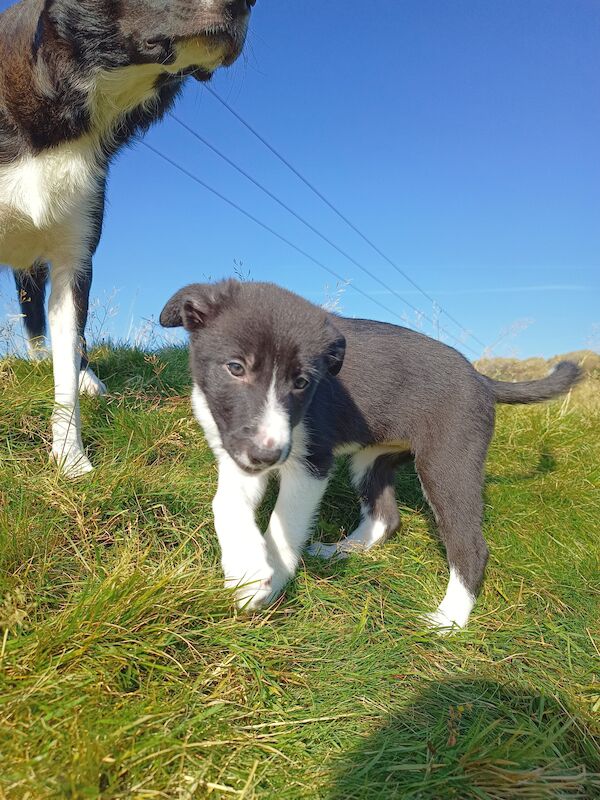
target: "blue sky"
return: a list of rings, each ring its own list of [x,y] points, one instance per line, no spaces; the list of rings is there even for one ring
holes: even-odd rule
[[[496,348],[497,355],[550,355],[600,343],[600,4],[595,0],[372,0],[360,3],[337,0],[257,0],[245,58],[216,76],[211,86],[275,146],[407,273],[480,340],[490,345],[511,330]],[[137,144],[120,156],[112,171],[104,237],[96,258],[93,294],[101,304],[118,305],[119,313],[104,324],[105,332],[124,337],[144,319],[156,318],[169,295],[186,283],[231,275],[236,261],[256,280],[274,280],[320,303],[335,290],[335,279]],[[417,325],[414,313],[329,247],[168,118],[146,140],[351,281],[340,296],[342,313],[396,321],[400,315]],[[432,317],[433,307],[327,209],[198,84],[191,83],[175,112],[411,303]],[[392,310],[394,317],[351,289],[355,285]],[[440,325],[460,338],[460,329],[443,317]],[[4,296],[11,287],[5,275],[0,286]],[[477,353],[482,347],[467,339]]]

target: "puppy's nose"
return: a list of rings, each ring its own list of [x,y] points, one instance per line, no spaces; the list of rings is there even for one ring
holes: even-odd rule
[[[244,16],[250,13],[251,8],[256,4],[256,0],[229,0],[226,4],[226,9],[231,17],[234,19]]]
[[[279,462],[283,454],[283,450],[280,448],[266,448],[253,445],[247,451],[248,460],[252,466],[256,468],[273,466]]]

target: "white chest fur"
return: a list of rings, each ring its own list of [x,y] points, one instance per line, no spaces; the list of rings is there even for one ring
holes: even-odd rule
[[[86,243],[91,226],[95,200],[103,174],[102,160],[98,158],[99,143],[109,141],[123,116],[138,106],[151,107],[156,100],[156,80],[161,73],[177,73],[191,64],[200,65],[212,72],[221,62],[225,53],[222,45],[214,46],[200,38],[180,45],[175,62],[167,66],[159,65],[133,66],[96,75],[88,88],[93,134],[34,155],[27,155],[12,164],[0,166],[0,262],[18,269],[27,269],[37,260],[68,262],[76,261],[85,255]]]
[[[0,261],[18,269],[28,269],[36,260],[55,261],[76,261],[84,256],[96,200],[105,170],[100,152],[100,142],[109,138],[124,114],[141,104],[153,103],[156,95],[154,86],[161,67],[131,68],[97,76],[89,91],[94,133],[49,149],[35,155],[26,155],[14,163],[0,166]]]

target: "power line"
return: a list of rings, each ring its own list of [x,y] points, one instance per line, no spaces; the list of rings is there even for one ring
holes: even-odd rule
[[[341,248],[277,196],[240,166],[177,116],[171,112],[170,117],[194,137],[208,148],[283,208],[311,231],[353,264],[384,289],[399,300],[404,303],[423,319],[442,332],[462,345],[462,341],[451,333],[438,325],[435,321],[417,307],[404,298],[401,294],[383,281],[374,273]],[[465,334],[469,332],[462,329]]]
[[[485,349],[488,346],[473,333],[467,329],[435,300],[432,296],[421,287],[346,216],[321,192],[287,159],[272,145],[228,103],[206,83],[204,88],[244,126],[279,160],[324,203],[349,227],[399,274],[406,280],[421,294],[432,303],[451,321],[462,331],[466,333]]]
[[[273,228],[256,217],[241,206],[208,184],[200,178],[159,150],[145,141],[140,141],[141,144],[160,158],[199,185],[232,207],[240,213],[277,238],[338,280],[343,283],[347,282],[343,276],[279,233]],[[350,287],[356,292],[389,314],[395,317],[405,324],[405,320],[395,311],[378,300],[351,282]],[[477,357],[478,353],[460,340],[455,340]]]

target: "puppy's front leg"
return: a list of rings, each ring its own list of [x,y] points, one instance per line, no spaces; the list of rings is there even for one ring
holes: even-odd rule
[[[235,589],[236,605],[249,610],[260,607],[271,591],[272,570],[268,562],[265,541],[255,522],[255,512],[264,495],[268,478],[266,474],[250,475],[243,472],[227,454],[223,453],[219,461],[219,472],[218,489],[213,501],[214,522],[222,553],[222,562],[226,588]]]
[[[274,599],[282,590],[295,573],[303,550],[310,536],[312,526],[319,510],[322,499],[328,484],[328,477],[317,477],[303,462],[292,460],[281,469],[281,483],[280,490],[265,539],[267,544],[269,561],[273,569],[272,587],[270,599]]]
[[[81,349],[78,331],[75,286],[76,276],[73,270],[53,265],[52,272],[52,288],[49,304],[49,316],[55,388],[55,407],[53,415],[53,457],[67,476],[73,478],[78,477],[92,470],[92,466],[84,451],[82,442],[79,403],[79,378],[81,362]]]

